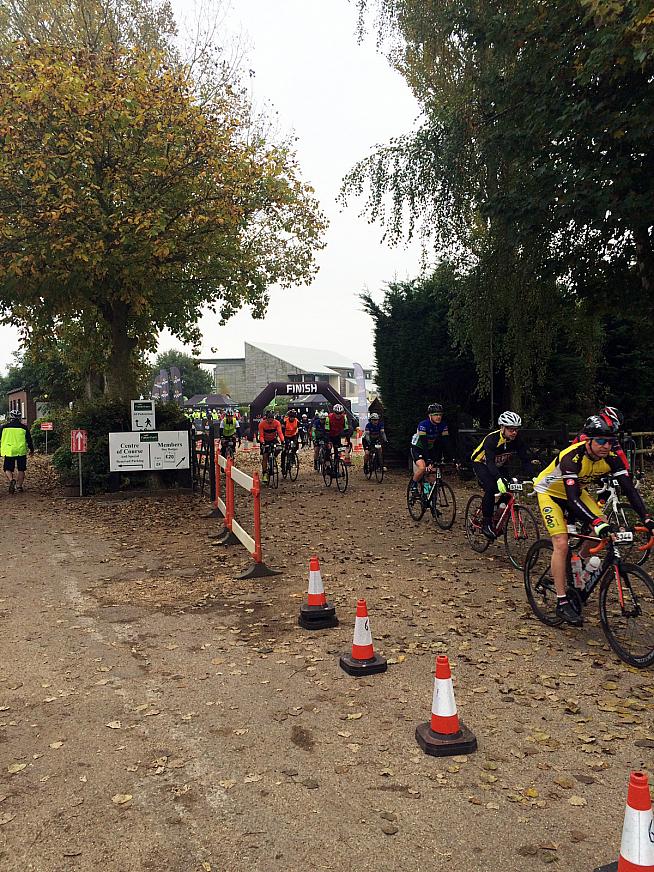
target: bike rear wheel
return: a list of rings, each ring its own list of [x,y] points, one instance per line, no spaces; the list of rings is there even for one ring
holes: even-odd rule
[[[337,461],[336,476],[337,489],[344,494],[347,489],[349,477],[347,465],[340,459]]]
[[[556,615],[557,596],[553,577],[551,571],[551,561],[553,549],[551,540],[545,539],[538,539],[529,549],[525,558],[524,573],[524,582],[527,599],[536,617],[544,623],[550,626],[560,626],[564,620]]]
[[[471,548],[478,553],[482,553],[490,546],[490,540],[483,534],[482,529],[483,518],[481,508],[482,499],[480,495],[476,494],[469,498],[465,511],[464,522],[465,535]]]
[[[286,479],[289,471],[289,460],[286,455],[282,455],[281,464],[281,471],[283,479]]]
[[[507,518],[504,531],[504,540],[507,556],[514,567],[519,570],[524,570],[526,556],[532,544],[538,540],[539,532],[537,520],[531,510],[516,503],[514,507],[515,517],[515,526],[511,515]]]
[[[608,641],[612,648],[623,661],[636,668],[646,668],[654,664],[654,582],[645,570],[634,564],[622,563],[619,568],[615,567],[606,572],[601,582],[599,597],[599,609],[601,622]],[[618,585],[617,572],[619,572],[620,585]],[[620,588],[622,593],[622,602],[620,596]]]
[[[407,506],[409,513],[413,520],[420,521],[425,513],[426,508],[419,489],[422,487],[422,483],[419,484],[418,489],[412,489],[412,479],[410,479],[407,488]]]
[[[438,526],[444,530],[449,530],[453,526],[456,515],[456,499],[453,491],[449,484],[443,481],[437,481],[434,494],[432,496],[430,506],[432,514]]]
[[[333,473],[332,464],[330,459],[325,459],[322,463],[322,467],[321,469],[324,482],[327,487],[331,486],[333,478]]]

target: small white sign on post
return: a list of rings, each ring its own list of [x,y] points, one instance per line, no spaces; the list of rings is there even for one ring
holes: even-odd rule
[[[189,434],[187,430],[182,431],[130,432],[109,433],[109,449],[110,471],[114,472],[174,470],[188,469],[190,465]]]
[[[131,400],[131,420],[132,431],[152,431],[156,430],[155,408],[155,401],[151,399],[143,400]]]

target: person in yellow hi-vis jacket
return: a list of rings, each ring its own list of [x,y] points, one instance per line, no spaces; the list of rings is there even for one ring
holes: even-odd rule
[[[31,434],[26,425],[22,424],[21,414],[17,409],[9,412],[9,421],[2,426],[0,433],[0,453],[4,458],[3,468],[9,484],[9,493],[22,492],[24,487],[24,482],[27,465],[27,454],[29,449],[30,456],[34,456],[34,449]]]

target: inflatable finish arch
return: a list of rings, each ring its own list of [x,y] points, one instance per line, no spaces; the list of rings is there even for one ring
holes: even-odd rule
[[[250,405],[250,433],[254,435],[254,423],[256,419],[261,417],[264,409],[275,396],[303,396],[313,394],[322,394],[331,405],[338,403],[343,405],[349,422],[353,425],[354,418],[345,400],[328,382],[320,381],[316,382],[305,382],[301,383],[273,382],[267,385]]]

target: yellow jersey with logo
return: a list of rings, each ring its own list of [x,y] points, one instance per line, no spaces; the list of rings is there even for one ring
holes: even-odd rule
[[[623,462],[614,452],[610,452],[606,458],[594,460],[588,455],[586,448],[588,442],[582,441],[571,445],[559,452],[555,459],[537,476],[534,482],[534,488],[537,493],[549,495],[562,500],[567,500],[566,485],[572,486],[576,484],[582,488],[606,475],[611,474],[616,477],[630,475]]]

